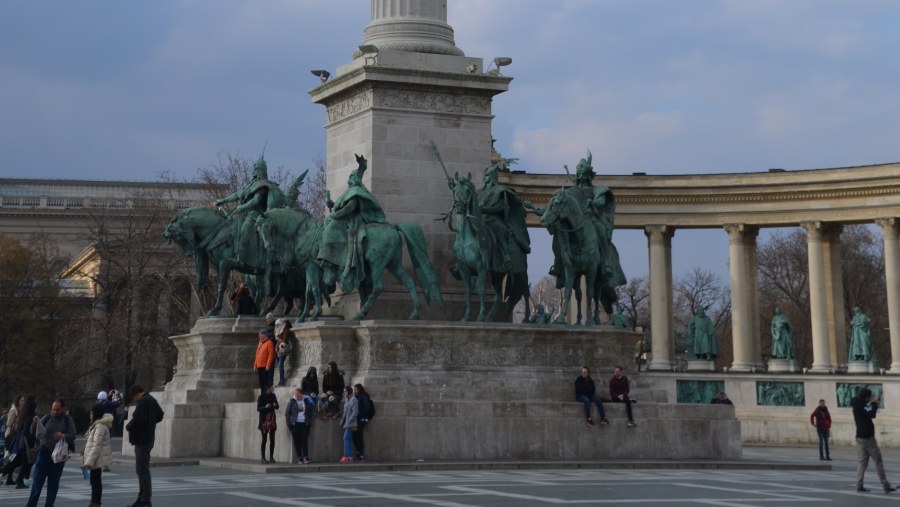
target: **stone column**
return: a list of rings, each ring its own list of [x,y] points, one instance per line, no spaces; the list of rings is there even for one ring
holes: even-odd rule
[[[464,52],[455,46],[453,28],[447,24],[447,0],[371,0],[371,20],[364,30],[363,45],[374,45],[380,50],[395,50],[435,54],[462,56]],[[358,48],[354,53],[354,58],[361,56],[362,52]]]
[[[757,239],[760,228],[755,227],[747,227],[747,232],[745,236],[745,245],[747,249],[747,257],[748,261],[747,266],[747,280],[750,285],[748,289],[750,298],[750,310],[751,332],[750,337],[752,345],[752,354],[751,358],[755,365],[758,371],[765,371],[765,365],[762,360],[761,344],[762,336],[760,325],[759,296],[758,283],[758,274]]]
[[[825,271],[823,245],[823,222],[816,221],[814,222],[804,222],[800,224],[807,231],[811,328],[813,349],[813,364],[810,371],[818,373],[829,373],[832,369],[828,340],[827,309],[825,286]]]
[[[754,320],[758,320],[758,315],[753,313],[754,300],[753,296],[755,273],[751,273],[750,267],[752,259],[749,253],[750,247],[756,244],[747,242],[754,241],[758,230],[754,227],[743,224],[726,224],[724,227],[729,237],[729,250],[730,280],[732,307],[733,362],[730,371],[739,372],[749,372],[755,370],[758,361],[754,357]]]
[[[673,320],[671,242],[674,232],[674,228],[664,225],[647,225],[644,230],[648,238],[649,253],[651,342],[652,350],[652,356],[649,366],[650,371],[671,371],[673,363],[674,337],[673,332]]]
[[[827,315],[828,343],[832,369],[838,371],[842,369],[840,363],[846,364],[848,355],[847,340],[842,277],[842,262],[840,236],[843,228],[841,224],[832,224],[824,224],[823,231],[823,246],[825,273],[825,288]]]
[[[898,218],[881,218],[874,221],[882,228],[884,241],[887,299],[891,353],[891,365],[888,373],[895,375],[900,374],[900,242],[898,242]]]
[[[370,161],[362,181],[381,204],[389,223],[417,223],[423,230],[430,258],[438,274],[445,307],[423,306],[422,318],[429,320],[458,320],[464,312],[462,283],[452,277],[448,268],[456,263],[451,249],[456,235],[439,218],[449,209],[451,198],[446,177],[432,151],[432,142],[438,147],[449,173],[472,174],[480,183],[483,170],[491,164],[492,97],[507,90],[512,77],[484,73],[483,58],[468,57],[455,45],[452,28],[447,24],[447,0],[371,0],[371,21],[365,28],[360,50],[354,50],[352,61],[335,69],[332,78],[309,91],[312,101],[326,108],[326,185],[334,199],[347,189],[348,176],[357,166],[354,154],[363,155]],[[411,309],[410,297],[403,285],[387,274],[384,289],[367,318],[374,319],[406,319]],[[329,314],[348,318],[359,309],[358,293],[342,294],[338,291],[333,297]]]

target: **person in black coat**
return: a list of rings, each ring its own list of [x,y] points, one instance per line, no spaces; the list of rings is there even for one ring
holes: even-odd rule
[[[276,410],[280,408],[276,396],[274,393],[274,388],[272,383],[268,383],[264,392],[258,397],[257,404],[257,409],[259,413],[259,421],[258,428],[262,435],[262,440],[260,449],[261,453],[261,464],[274,463],[275,432],[277,428],[276,415]],[[269,442],[269,460],[267,461],[265,457],[265,449],[268,438]]]
[[[164,413],[157,401],[151,396],[139,385],[133,385],[129,391],[132,402],[137,404],[126,427],[130,443],[134,446],[136,470],[139,480],[139,488],[138,499],[129,507],[146,507],[151,505],[152,487],[150,471],[150,453],[155,442],[155,429],[157,424],[163,420]]]
[[[898,489],[888,482],[884,469],[882,456],[875,437],[875,430],[873,421],[876,416],[879,406],[879,399],[867,388],[863,388],[850,402],[856,427],[857,454],[858,458],[857,477],[857,492],[869,492],[864,486],[864,476],[870,457],[875,461],[876,471],[885,493],[889,493]]]
[[[600,424],[608,424],[601,398],[596,395],[596,389],[594,381],[590,376],[590,371],[588,367],[584,366],[580,375],[575,381],[575,395],[576,401],[583,402],[586,421],[587,426],[595,426],[591,414],[591,405],[592,401],[596,405],[600,419]]]

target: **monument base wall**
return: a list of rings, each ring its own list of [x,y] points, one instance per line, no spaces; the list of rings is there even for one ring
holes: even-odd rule
[[[741,456],[741,429],[730,406],[682,406],[659,402],[666,394],[644,386],[642,374],[631,374],[633,396],[640,400],[633,407],[637,428],[628,428],[623,404],[605,403],[609,426],[586,426],[581,403],[574,402],[573,383],[583,364],[591,367],[600,397],[608,394],[606,386],[615,365],[629,365],[637,334],[605,327],[589,328],[436,322],[385,321],[333,322],[298,324],[293,331],[296,342],[288,364],[288,386],[275,389],[281,405],[276,436],[276,462],[291,462],[292,443],[282,414],[291,393],[310,365],[320,369],[331,360],[338,363],[347,384],[363,383],[375,401],[378,413],[364,431],[370,461],[523,459],[527,460],[594,459],[735,459]],[[154,393],[166,412],[153,454],[160,457],[221,456],[260,459],[256,377],[251,368],[261,319],[202,319],[189,334],[171,338],[179,350],[177,373],[162,393]],[[310,433],[311,458],[316,461],[335,461],[342,456],[339,423],[315,418]]]
[[[818,436],[815,427],[810,424],[810,416],[821,398],[825,401],[832,419],[830,441],[832,445],[855,446],[855,425],[851,408],[839,402],[839,397],[846,399],[852,396],[859,385],[878,386],[882,391],[882,407],[874,421],[879,445],[885,448],[900,448],[900,417],[897,410],[900,405],[900,379],[887,375],[810,374],[771,373],[745,374],[658,373],[654,372],[641,375],[642,384],[662,396],[663,401],[678,403],[677,381],[706,381],[723,382],[725,391],[734,404],[736,417],[740,422],[743,442],[752,444],[810,446],[811,457],[817,453]],[[796,406],[770,406],[760,399],[758,383],[775,383],[802,384],[803,402]],[[681,404],[679,405],[702,408],[707,405]]]

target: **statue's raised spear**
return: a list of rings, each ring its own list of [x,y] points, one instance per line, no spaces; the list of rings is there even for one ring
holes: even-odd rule
[[[446,167],[442,159],[436,144],[432,141],[432,146],[433,152],[436,158],[440,164],[447,179],[449,184],[452,186],[454,180],[450,177]]]

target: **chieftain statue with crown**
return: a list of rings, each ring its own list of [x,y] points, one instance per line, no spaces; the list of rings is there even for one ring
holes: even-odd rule
[[[263,153],[253,165],[251,181],[243,189],[216,201],[214,205],[218,207],[237,200],[239,204],[229,216],[229,220],[235,228],[236,238],[235,252],[238,259],[254,255],[256,247],[255,225],[257,218],[267,211],[273,209],[287,207],[291,204],[288,198],[276,183],[268,179],[267,165],[264,158]]]
[[[621,267],[618,251],[612,241],[612,236],[614,228],[616,205],[613,193],[609,187],[604,185],[594,185],[593,180],[596,176],[592,166],[592,154],[588,150],[587,157],[580,160],[576,167],[575,186],[567,189],[583,207],[596,231],[601,262],[599,277],[600,281],[599,289],[601,302],[607,314],[612,314],[613,305],[617,300],[616,288],[626,284],[627,280]]]
[[[387,223],[385,214],[377,200],[364,185],[362,179],[367,167],[367,161],[364,156],[355,155],[359,167],[350,173],[348,180],[348,188],[334,201],[329,200],[325,203],[331,211],[326,220],[317,260],[325,271],[325,280],[328,285],[338,280],[345,291],[353,290],[365,276],[358,246],[358,242],[354,240],[363,225],[377,223],[382,224]],[[339,268],[343,268],[337,278]]]

